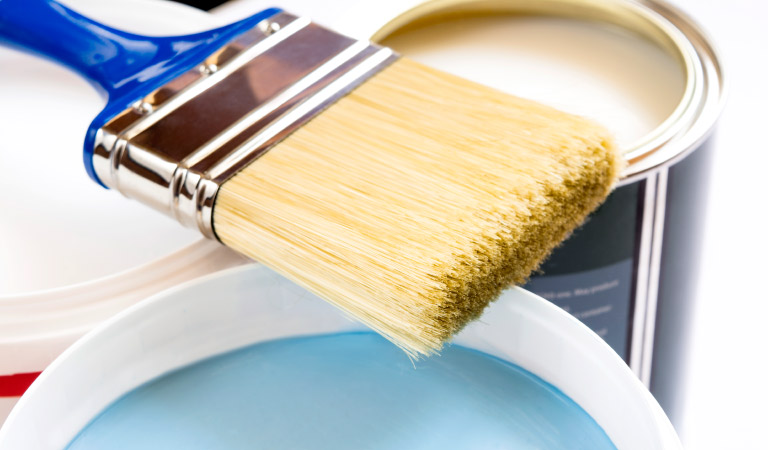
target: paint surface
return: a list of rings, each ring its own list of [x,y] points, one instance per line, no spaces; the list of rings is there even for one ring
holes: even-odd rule
[[[412,364],[402,351],[373,333],[348,333],[332,335],[286,339],[263,343],[221,355],[165,375],[126,394],[101,413],[74,439],[67,449],[183,448],[188,449],[302,448],[355,449],[616,449],[607,436],[588,414],[565,395],[536,376],[516,366],[484,354],[456,346],[446,349],[441,356]]]
[[[662,48],[639,35],[615,26],[564,18],[500,14],[480,17],[465,17],[412,27],[384,40],[384,44],[417,61],[509,93],[541,102],[565,111],[595,120],[614,134],[621,149],[629,148],[641,141],[673,112],[684,92],[684,74],[677,61]]]

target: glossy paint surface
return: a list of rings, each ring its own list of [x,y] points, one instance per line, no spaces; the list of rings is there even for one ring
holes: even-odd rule
[[[181,448],[192,449],[225,448],[443,449],[447,448],[550,449],[616,449],[594,420],[559,390],[524,369],[476,351],[456,346],[446,349],[441,356],[412,363],[403,352],[374,333],[361,332],[277,340],[256,345],[209,359],[159,378],[123,396],[92,421],[68,447],[72,450],[99,448]]]

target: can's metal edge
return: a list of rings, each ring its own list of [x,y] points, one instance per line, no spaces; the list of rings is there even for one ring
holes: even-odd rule
[[[711,133],[724,105],[727,89],[719,53],[708,36],[692,18],[675,7],[660,1],[636,0],[431,0],[413,6],[387,22],[372,36],[372,40],[379,41],[399,31],[419,24],[471,15],[494,14],[547,15],[611,23],[635,32],[659,45],[679,62],[687,81],[680,102],[667,119],[638,143],[630,146],[624,152],[630,162],[622,177],[621,185],[632,183],[680,160],[698,147]]]

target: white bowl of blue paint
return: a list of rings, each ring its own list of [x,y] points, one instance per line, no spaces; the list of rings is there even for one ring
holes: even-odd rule
[[[229,270],[168,290],[128,309],[83,337],[47,368],[17,404],[0,432],[0,449],[184,448],[431,449],[539,448],[556,449],[678,449],[682,447],[669,421],[648,391],[603,340],[571,316],[541,298],[519,288],[508,289],[479,320],[467,327],[439,356],[413,362],[395,346],[342,315],[339,311],[259,264]]]

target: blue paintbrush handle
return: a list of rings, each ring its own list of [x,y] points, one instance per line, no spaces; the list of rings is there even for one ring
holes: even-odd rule
[[[87,134],[84,150],[86,169],[94,180],[99,181],[93,171],[91,162],[94,134],[109,120],[131,104],[182,73],[192,68],[230,40],[253,27],[259,22],[279,12],[274,8],[263,11],[249,18],[224,27],[189,35],[165,37],[146,36],[130,33],[107,26],[84,16],[52,0],[0,0],[0,43],[42,55],[71,68],[96,85],[109,98],[106,107],[93,122]]]
[[[73,69],[102,88],[106,92],[110,94],[119,90],[134,75],[160,54],[164,43],[127,33],[105,26],[79,14],[58,3],[41,0],[2,0],[0,4],[0,38],[13,46],[45,56]]]

